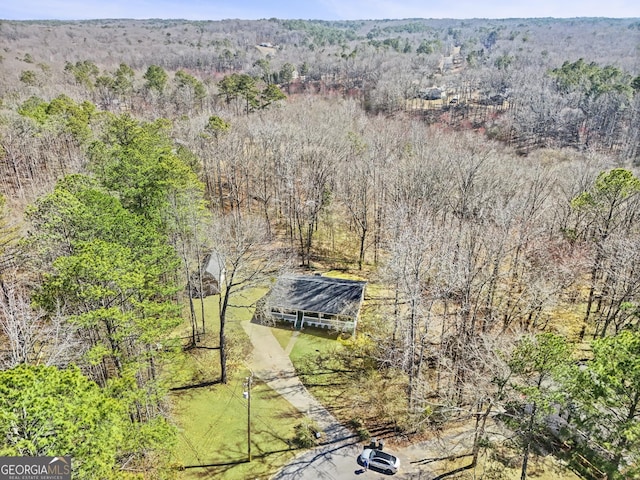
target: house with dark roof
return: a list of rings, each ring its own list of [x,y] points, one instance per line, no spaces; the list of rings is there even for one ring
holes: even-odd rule
[[[355,332],[358,319],[364,296],[366,282],[319,276],[303,275],[285,275],[278,278],[275,284],[267,296],[265,305],[266,311],[272,318],[292,323],[297,330],[307,326]]]

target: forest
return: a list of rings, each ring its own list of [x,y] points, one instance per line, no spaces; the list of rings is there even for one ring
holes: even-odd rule
[[[300,376],[315,383],[314,369],[337,374],[343,383],[363,385],[368,393],[351,398],[348,409],[358,417],[336,416],[364,430],[385,429],[411,439],[468,417],[477,422],[472,461],[492,446],[485,432],[486,421],[496,418],[514,433],[508,444],[517,453],[526,479],[528,458],[544,451],[559,455],[580,478],[640,479],[640,18],[307,21],[271,19],[257,20],[192,21],[180,20],[0,21],[0,455],[72,455],[75,478],[175,478],[178,436],[166,371],[172,354],[192,355],[206,341],[216,347],[218,380],[223,386],[240,373],[247,350],[240,333],[230,328],[231,312],[245,291],[268,287],[283,270],[310,273],[333,271],[369,282],[359,328],[334,354],[307,359]],[[203,264],[215,251],[226,270],[210,325],[205,325]]]

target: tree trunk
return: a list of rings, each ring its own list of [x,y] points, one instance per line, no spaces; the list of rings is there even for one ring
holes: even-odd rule
[[[198,266],[198,277],[200,297],[201,316],[202,328],[202,334],[204,335],[206,332],[205,318],[204,297],[204,292],[202,278],[202,271],[203,269],[202,260],[200,256],[200,248],[196,248],[196,254]]]
[[[473,454],[472,463],[472,467],[476,467],[481,447],[481,442],[484,436],[486,423],[488,417],[491,411],[492,405],[490,401],[486,410],[481,417],[477,417],[472,453]]]
[[[220,362],[221,374],[220,379],[221,383],[226,384],[227,382],[227,351],[225,331],[226,323],[226,314],[231,290],[228,285],[225,289],[224,294],[220,293],[219,308],[220,329],[219,336],[219,342]]]
[[[527,476],[527,472],[530,449],[532,441],[534,421],[537,408],[537,404],[534,402],[532,406],[532,410],[528,427],[526,441],[523,454],[523,460],[521,472],[521,480],[526,480]]]
[[[360,242],[360,247],[358,264],[359,270],[362,270],[363,262],[364,264],[365,252],[365,244],[367,232],[366,228],[362,227],[361,229]]]

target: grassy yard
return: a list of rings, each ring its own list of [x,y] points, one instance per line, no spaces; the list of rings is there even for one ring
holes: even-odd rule
[[[339,335],[335,332],[316,328],[307,328],[298,336],[291,352],[290,357],[294,365],[300,365],[304,362],[309,361],[322,354],[327,354],[331,353],[337,348],[342,348],[338,340]]]
[[[303,416],[267,386],[256,379],[252,388],[251,443],[253,461],[248,463],[247,434],[247,401],[243,395],[247,373],[243,364],[252,347],[241,326],[241,321],[249,321],[253,315],[252,306],[267,290],[252,290],[234,299],[228,315],[228,334],[230,346],[230,379],[227,385],[215,384],[220,374],[219,363],[217,313],[218,297],[208,297],[205,301],[206,335],[202,337],[198,348],[176,352],[164,371],[171,387],[176,388],[201,383],[213,383],[208,386],[171,391],[170,397],[174,419],[179,429],[179,441],[176,464],[182,467],[178,477],[185,480],[207,478],[230,480],[250,478],[268,478],[291,459],[298,452],[290,447],[295,427]],[[367,422],[372,435],[384,435],[385,426],[379,422],[398,407],[396,399],[403,398],[404,379],[397,376],[385,377],[370,365],[361,364],[367,356],[358,354],[366,351],[367,334],[361,334],[355,339],[325,330],[309,328],[297,333],[287,325],[279,325],[271,330],[283,349],[293,341],[290,357],[311,393],[329,408],[344,424],[357,419]],[[561,466],[541,459],[532,459],[531,471],[540,479],[572,480],[578,478]],[[503,463],[485,457],[475,473],[496,474],[500,471],[501,478],[518,478],[519,469],[506,467]],[[440,473],[449,472],[464,465],[466,458],[453,462],[441,462],[433,467]],[[186,345],[191,330],[188,321],[175,334]],[[376,286],[369,286],[367,293],[372,302],[376,302],[387,293],[374,290]],[[351,343],[352,354],[339,361],[339,354],[346,349],[345,343]],[[456,478],[472,478],[473,471],[469,469]],[[363,333],[369,328],[365,317],[362,321]],[[199,300],[195,307],[201,325]]]
[[[266,293],[266,289],[252,289],[233,297],[227,319],[227,334],[229,346],[229,381],[226,385],[215,383],[220,376],[218,341],[218,296],[205,298],[205,317],[206,335],[202,336],[198,348],[180,349],[168,358],[163,372],[170,388],[179,388],[170,392],[172,414],[179,431],[176,465],[182,468],[178,478],[186,479],[214,478],[224,480],[252,478],[267,478],[285,464],[297,453],[288,444],[293,437],[294,427],[301,419],[301,414],[265,384],[254,378],[251,401],[251,440],[253,461],[248,463],[247,432],[247,400],[243,397],[245,380],[248,374],[244,366],[244,360],[250,351],[250,343],[241,326],[241,322],[252,320],[254,302]],[[186,321],[173,333],[182,345],[187,345],[191,331],[190,322]],[[199,300],[194,300],[199,327],[201,320]],[[198,384],[210,384],[206,386],[184,388]]]
[[[175,414],[179,424],[179,461],[184,468],[178,478],[185,479],[212,478],[229,480],[267,477],[285,464],[296,452],[289,447],[294,425],[300,420],[300,413],[262,382],[254,381],[251,393],[251,445],[253,462],[248,463],[247,400],[242,396],[245,389],[245,372],[239,372],[227,384],[182,391],[171,395]]]
[[[272,327],[272,332],[279,344],[285,350],[292,338],[295,331],[292,325],[286,322],[282,322]]]

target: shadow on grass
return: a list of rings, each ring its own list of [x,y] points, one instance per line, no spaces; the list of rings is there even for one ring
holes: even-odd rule
[[[181,391],[188,390],[216,385],[221,383],[221,379],[216,379],[218,380],[209,381],[200,383],[177,387],[170,388],[169,391]]]
[[[467,457],[472,456],[472,454],[460,454],[458,455],[454,455],[445,457],[425,459],[409,462],[413,464],[424,465],[440,461],[451,461]]]
[[[194,344],[194,343],[190,341],[189,343],[183,345],[182,348],[183,352],[187,352],[195,350],[220,350],[220,346],[210,346],[204,345],[200,343]]]
[[[442,474],[435,477],[434,478],[433,480],[440,480],[450,476],[453,476],[466,470],[470,470],[476,466],[472,463],[470,463],[470,464]]]
[[[230,467],[250,463],[247,457],[242,459],[225,461],[224,461],[191,465],[186,465],[181,467],[182,470],[203,468]],[[252,460],[264,459],[272,455],[290,452],[297,449],[289,447],[286,448],[257,453],[252,455]]]
[[[211,463],[207,464],[193,465],[186,465],[180,468],[184,469],[183,470],[200,468],[223,467],[239,465],[245,463],[249,463],[249,459],[238,460],[225,462]]]
[[[410,462],[410,463],[420,465],[425,465],[436,462],[441,461],[450,461],[457,460],[463,458],[469,457],[473,457],[473,454],[460,454],[458,455],[453,455],[444,457],[436,458],[424,459]],[[433,480],[440,480],[448,477],[453,476],[470,469],[474,468],[475,465],[473,461],[467,465],[457,468],[448,472],[443,473],[433,478]]]
[[[282,412],[277,415],[277,418],[284,419],[296,419],[294,420],[300,419],[300,412],[296,411],[291,411],[287,412]]]

